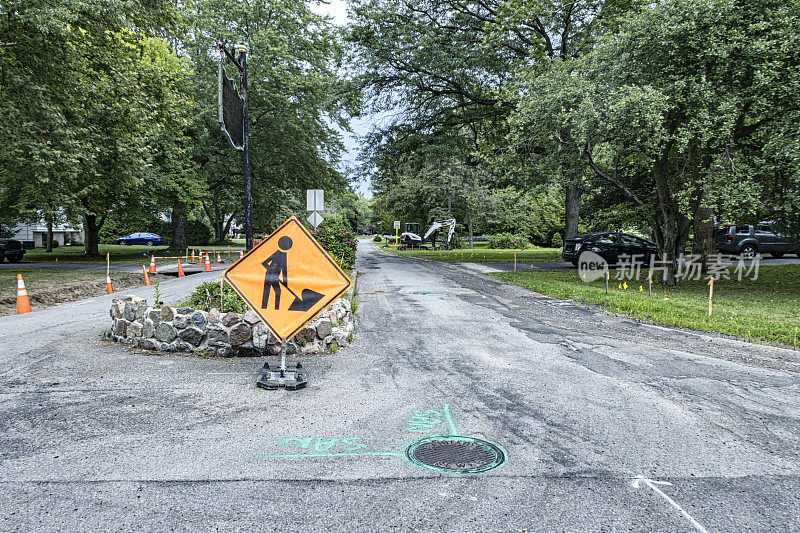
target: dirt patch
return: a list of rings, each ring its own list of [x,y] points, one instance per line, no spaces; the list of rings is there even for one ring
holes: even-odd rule
[[[63,285],[59,287],[46,290],[34,291],[28,291],[29,300],[33,311],[59,304],[89,298],[106,294],[106,280],[100,279],[95,281],[75,282]],[[142,274],[125,273],[118,273],[114,276],[112,285],[116,293],[134,287],[143,286]],[[16,297],[0,298],[0,316],[16,314]]]

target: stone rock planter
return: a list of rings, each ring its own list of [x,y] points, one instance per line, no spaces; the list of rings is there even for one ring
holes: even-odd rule
[[[250,309],[244,314],[222,313],[215,308],[208,312],[187,307],[178,308],[167,306],[159,309],[150,307],[145,299],[130,295],[114,298],[110,311],[113,325],[104,335],[110,340],[148,350],[191,353],[208,357],[256,356],[280,354],[280,343]],[[350,300],[339,298],[297,334],[288,344],[287,353],[307,355],[334,352],[346,346],[353,340],[354,322]]]

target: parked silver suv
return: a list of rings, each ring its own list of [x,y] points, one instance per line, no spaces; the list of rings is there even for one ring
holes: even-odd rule
[[[715,235],[715,242],[716,248],[719,252],[729,254],[737,254],[747,258],[752,258],[758,253],[769,254],[773,257],[779,258],[786,254],[797,254],[800,258],[800,239],[789,237],[773,231],[771,221],[760,222],[757,226],[747,225],[726,226],[718,228]]]

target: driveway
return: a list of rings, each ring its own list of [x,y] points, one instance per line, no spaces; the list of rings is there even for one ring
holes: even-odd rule
[[[109,324],[110,297],[105,296],[20,316],[0,318],[0,485],[0,530],[135,530],[430,531],[796,531],[800,518],[800,353],[695,333],[643,325],[537,295],[454,265],[386,255],[361,242],[358,254],[357,338],[352,346],[335,354],[303,360],[310,373],[309,388],[297,392],[256,390],[253,383],[262,359],[214,359],[148,354],[99,340],[99,330]],[[163,282],[166,299],[177,299],[196,284],[219,276],[214,272]],[[131,291],[152,298],[152,290]]]

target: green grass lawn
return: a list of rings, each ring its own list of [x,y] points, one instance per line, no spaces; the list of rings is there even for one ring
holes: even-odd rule
[[[150,255],[164,255],[167,246],[131,246],[107,244],[100,244],[99,249],[101,257],[87,257],[82,246],[71,246],[54,248],[52,253],[47,253],[42,249],[27,250],[22,262],[53,262],[57,260],[61,262],[105,262],[105,256],[108,251],[112,263],[141,264],[149,262]]]
[[[781,265],[760,268],[758,280],[716,280],[714,286],[713,309],[712,317],[708,317],[708,289],[707,280],[685,281],[681,287],[669,288],[654,284],[652,302],[648,298],[647,281],[641,282],[629,281],[627,290],[620,289],[612,271],[609,294],[605,294],[605,280],[585,283],[578,279],[577,271],[495,273],[489,274],[499,279],[517,284],[536,292],[557,298],[574,300],[585,303],[604,305],[610,312],[623,314],[654,323],[720,333],[757,341],[776,343],[799,348],[800,341],[800,265]]]
[[[148,264],[151,255],[162,256],[172,256],[176,253],[169,252],[166,246],[154,246],[136,245],[132,246],[108,244],[99,244],[100,257],[87,257],[82,246],[74,246],[54,248],[52,253],[47,253],[42,249],[27,250],[23,258],[23,263],[43,262],[83,262],[104,263],[107,251],[110,255],[111,264]],[[190,248],[211,252],[244,249],[243,245],[236,244],[228,246],[198,246]]]
[[[473,249],[466,248],[451,250],[392,250],[392,241],[384,241],[376,244],[385,251],[396,255],[422,258],[448,262],[474,262],[478,263],[491,262],[513,262],[515,253],[518,262],[522,263],[527,262],[553,261],[561,260],[561,248],[554,248],[532,247],[524,249],[513,250],[503,249],[492,249],[486,248],[486,243],[476,243]]]

